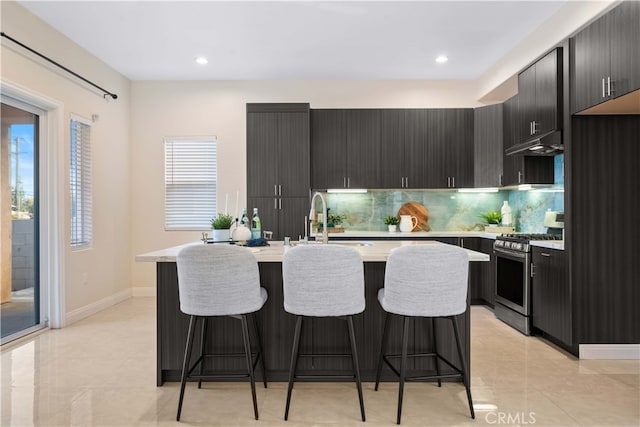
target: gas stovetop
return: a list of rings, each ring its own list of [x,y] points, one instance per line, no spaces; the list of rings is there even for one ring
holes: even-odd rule
[[[510,250],[516,252],[530,252],[530,248],[529,241],[552,240],[562,240],[562,235],[558,234],[540,233],[541,234],[531,233],[510,233],[508,234],[504,234],[497,236],[494,244],[494,248],[506,250]]]
[[[534,240],[562,240],[562,234],[538,233],[508,233],[496,237],[496,239],[506,240],[510,241],[519,242],[523,242],[525,243]]]

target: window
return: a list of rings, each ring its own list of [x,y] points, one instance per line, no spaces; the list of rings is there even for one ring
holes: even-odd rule
[[[81,248],[90,246],[92,242],[92,210],[91,133],[91,126],[88,120],[77,117],[71,117],[70,138],[71,143],[70,156],[70,171],[71,231],[70,240],[72,248]]]
[[[216,137],[203,137],[199,138],[165,138],[165,230],[205,230],[210,228],[210,220],[216,215],[217,187],[217,170]]]

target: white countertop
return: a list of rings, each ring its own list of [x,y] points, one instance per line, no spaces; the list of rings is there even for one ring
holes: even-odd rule
[[[556,240],[538,241],[534,240],[529,242],[531,246],[541,247],[546,248],[560,250],[564,250],[564,241],[560,240]]]
[[[361,246],[355,242],[341,242],[337,243],[355,247],[359,252],[364,262],[386,262],[389,252],[393,249],[402,246],[420,244],[445,244],[434,241],[382,241],[366,242],[367,246]],[[182,245],[147,253],[138,255],[134,259],[139,262],[175,262],[177,253],[183,248],[190,245],[203,244],[199,240],[198,242]],[[258,262],[281,262],[285,248],[282,241],[271,241],[270,246],[253,248],[248,248],[254,255]],[[489,255],[479,252],[466,249],[470,261],[488,262],[490,259]]]
[[[412,238],[427,238],[449,237],[453,238],[460,237],[478,237],[491,239],[495,239],[499,233],[489,233],[485,231],[431,231],[427,232],[423,231],[409,232],[367,231],[355,231],[349,230],[341,233],[329,233],[330,239],[350,238],[360,238],[364,239],[381,238],[385,238],[402,240],[408,237]]]

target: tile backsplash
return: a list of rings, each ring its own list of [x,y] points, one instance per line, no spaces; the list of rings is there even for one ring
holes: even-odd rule
[[[511,207],[516,231],[521,232],[541,233],[547,231],[543,225],[544,213],[547,209],[564,211],[564,198],[563,155],[555,156],[555,185],[526,191],[512,190],[501,190],[496,193],[459,193],[453,190],[372,190],[363,194],[349,194],[333,193],[327,194],[327,203],[332,213],[346,215],[343,225],[345,229],[357,231],[379,231],[386,230],[383,220],[386,215],[396,215],[401,206],[409,201],[418,202],[425,206],[429,214],[428,224],[433,231],[483,230],[482,221],[478,214],[493,210],[500,210],[504,201],[508,201]]]

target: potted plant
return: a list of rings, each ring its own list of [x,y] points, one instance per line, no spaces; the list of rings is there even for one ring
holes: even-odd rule
[[[489,227],[494,227],[501,223],[502,217],[502,215],[500,211],[494,210],[492,210],[485,213],[484,213],[479,214],[480,219],[481,217]]]
[[[228,241],[230,238],[230,228],[233,222],[233,218],[231,215],[220,213],[219,212],[216,218],[211,219],[212,237],[214,242],[219,241]]]
[[[346,219],[346,215],[335,214],[329,212],[327,218],[327,227],[334,227],[339,228],[343,221]]]
[[[388,227],[389,232],[396,232],[397,226],[400,222],[397,216],[392,215],[388,215],[384,218],[384,222]]]

